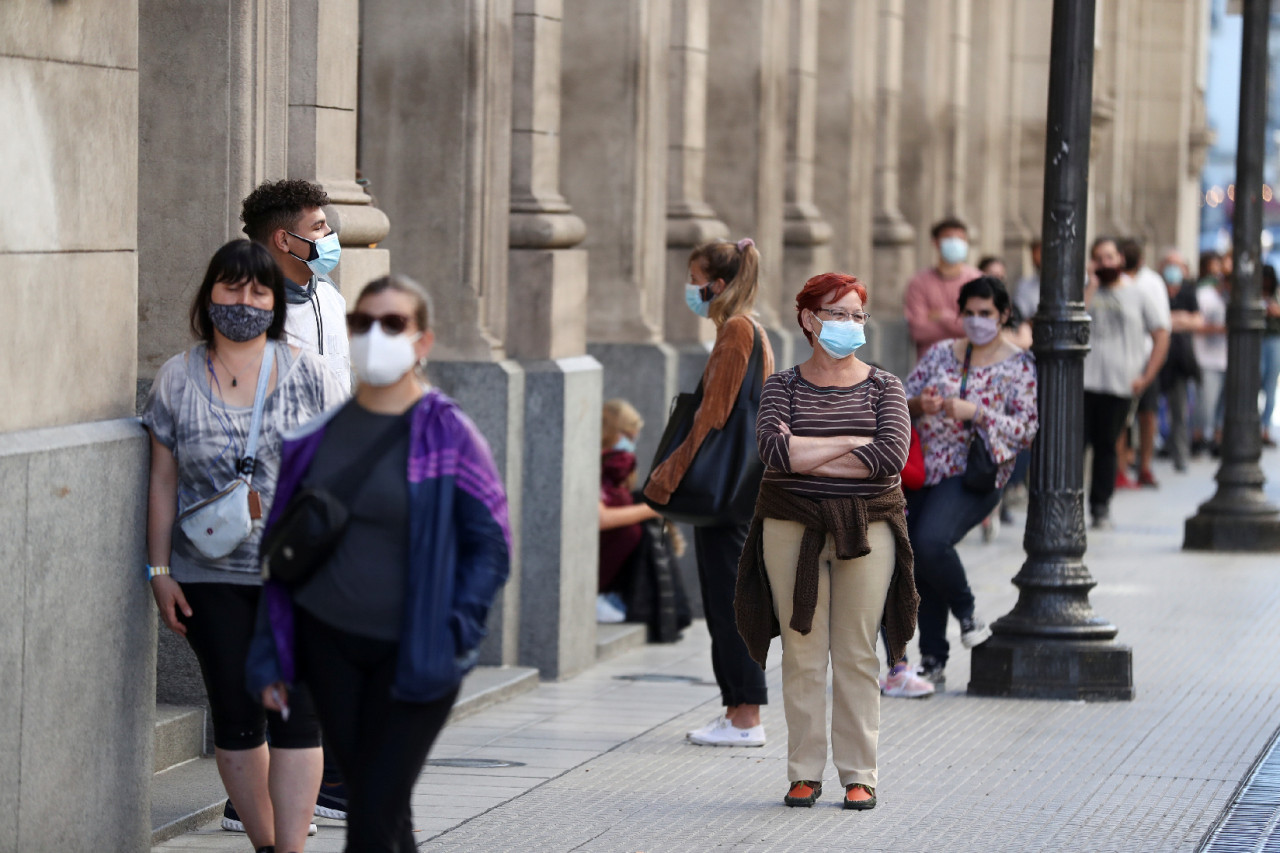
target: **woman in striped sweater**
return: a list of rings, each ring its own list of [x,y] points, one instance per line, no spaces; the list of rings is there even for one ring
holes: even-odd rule
[[[797,296],[797,320],[814,350],[806,362],[771,376],[765,383],[757,423],[757,438],[766,469],[752,526],[740,565],[736,608],[739,628],[754,658],[763,667],[770,637],[781,633],[784,708],[789,730],[787,806],[809,806],[820,796],[827,755],[826,677],[829,658],[833,672],[832,752],[844,793],[844,808],[865,810],[875,806],[879,717],[877,636],[883,622],[891,655],[900,656],[913,632],[917,605],[899,476],[907,458],[911,426],[904,389],[898,378],[858,359],[853,352],[865,342],[867,288],[854,276],[829,272],[810,279]]]

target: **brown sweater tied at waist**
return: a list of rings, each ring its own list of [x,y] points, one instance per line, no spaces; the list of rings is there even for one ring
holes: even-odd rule
[[[739,563],[735,603],[736,624],[752,658],[764,669],[770,641],[781,633],[763,557],[763,519],[770,518],[797,522],[804,525],[793,596],[793,612],[789,627],[802,635],[811,632],[819,585],[819,558],[828,534],[832,535],[837,558],[844,560],[860,558],[871,552],[867,535],[868,525],[880,521],[888,522],[895,539],[895,565],[882,616],[891,661],[903,658],[907,645],[915,631],[919,599],[914,582],[914,563],[905,520],[905,498],[897,487],[877,496],[866,498],[854,496],[820,500],[799,496],[766,481],[761,486],[753,518]]]

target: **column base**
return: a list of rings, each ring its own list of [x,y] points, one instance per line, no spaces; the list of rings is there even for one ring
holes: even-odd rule
[[[433,384],[453,399],[472,420],[488,442],[500,475],[506,488],[512,541],[511,569],[509,578],[494,600],[487,623],[488,633],[479,648],[479,662],[484,665],[517,665],[519,660],[521,573],[521,519],[523,487],[524,372],[516,361],[507,360],[498,362],[440,361],[430,363],[429,376]]]
[[[970,680],[967,693],[972,696],[1099,701],[1131,701],[1135,695],[1132,677],[1132,651],[1130,647],[1111,641],[1056,641],[1037,638],[996,636],[972,650]]]
[[[1232,514],[1217,512],[1206,512],[1203,508],[1195,515],[1185,521],[1183,550],[1254,552],[1280,552],[1280,514],[1275,511]]]
[[[520,362],[525,372],[523,475],[523,496],[521,512],[520,665],[537,667],[544,679],[565,679],[594,664],[596,657],[596,622],[595,599],[598,586],[600,455],[600,416],[602,401],[602,368],[590,355],[558,359]]]

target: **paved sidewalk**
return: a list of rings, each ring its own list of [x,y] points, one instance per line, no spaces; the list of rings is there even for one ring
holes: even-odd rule
[[[947,672],[951,692],[926,700],[883,700],[878,808],[867,813],[843,812],[833,767],[828,769],[829,792],[814,809],[786,809],[780,802],[786,787],[786,742],[775,647],[768,678],[774,701],[764,712],[769,745],[757,750],[706,749],[684,743],[684,732],[715,716],[720,704],[711,677],[705,628],[695,624],[680,644],[637,649],[566,682],[549,684],[446,728],[431,758],[505,758],[524,766],[474,769],[429,766],[414,792],[416,828],[426,851],[807,851],[1194,851],[1280,723],[1280,671],[1270,664],[1280,653],[1280,556],[1212,555],[1181,552],[1182,521],[1212,492],[1214,465],[1205,460],[1180,477],[1163,467],[1162,489],[1119,493],[1112,507],[1117,529],[1091,536],[1086,561],[1099,584],[1091,600],[1134,649],[1135,702],[1101,704],[968,698],[968,654],[954,657]],[[1017,596],[1009,581],[1022,562],[1021,531],[1007,528],[989,546],[973,535],[961,548],[983,614],[992,619],[1008,611]],[[246,839],[220,831],[216,823],[155,848],[159,851],[247,850]],[[320,832],[308,851],[341,851],[342,824],[320,820]],[[626,681],[618,677],[649,673],[693,677],[693,682]],[[1263,457],[1269,480],[1280,481],[1280,455]]]

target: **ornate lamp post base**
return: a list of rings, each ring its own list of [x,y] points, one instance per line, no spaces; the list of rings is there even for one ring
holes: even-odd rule
[[[1111,641],[1045,640],[1007,635],[994,637],[972,650],[969,696],[1098,701],[1125,701],[1134,699],[1131,647]]]
[[[1185,523],[1183,549],[1189,550],[1256,552],[1269,552],[1280,551],[1280,512],[1269,506],[1260,507],[1257,513],[1241,514],[1238,509],[1228,512],[1214,510],[1211,501],[1201,507],[1195,516],[1188,518]]]

